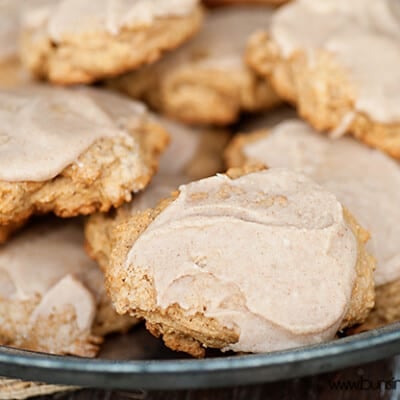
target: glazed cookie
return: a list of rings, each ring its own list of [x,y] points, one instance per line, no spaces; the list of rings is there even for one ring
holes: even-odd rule
[[[180,49],[168,55],[159,62],[111,81],[110,86],[149,103],[152,107],[181,121],[192,124],[203,124],[226,125],[236,121],[242,111],[251,112],[271,108],[280,101],[267,83],[247,68],[242,59],[247,38],[255,29],[267,26],[273,13],[269,7],[247,7],[243,6],[211,11],[207,14],[203,28],[195,38]]]
[[[142,105],[116,95],[93,89],[83,89],[71,90],[36,86],[0,92],[0,115],[2,126],[0,137],[0,235],[4,240],[8,234],[34,214],[54,213],[62,218],[108,210],[131,200],[132,194],[146,187],[157,167],[159,155],[167,144],[168,136],[162,127],[153,120]]]
[[[104,277],[95,263],[88,258],[83,249],[83,240],[82,227],[76,221],[59,223],[53,221],[31,227],[0,248],[0,344],[37,351],[61,354],[72,354],[82,356],[95,356],[103,335],[115,331],[124,330],[136,323],[136,319],[119,316],[113,309],[104,289]]]
[[[377,258],[378,267],[375,273],[376,291],[376,306],[367,323],[372,326],[372,320],[380,320],[382,324],[400,319],[400,296],[396,294],[400,284],[400,226],[393,222],[400,219],[400,164],[378,150],[371,149],[351,138],[332,140],[317,133],[307,124],[299,120],[287,120],[268,130],[260,130],[252,134],[240,135],[235,138],[227,150],[226,155],[228,167],[235,167],[255,163],[263,163],[270,167],[286,167],[305,174],[336,195],[341,202],[353,213],[357,219],[373,235],[366,248]]]
[[[210,176],[222,171],[224,167],[222,155],[229,138],[227,133],[189,127],[157,116],[157,121],[165,126],[171,135],[171,144],[160,159],[160,174],[155,177],[147,189],[135,197],[133,201],[108,214],[100,213],[94,215],[89,218],[85,226],[86,248],[90,256],[98,262],[103,270],[107,267],[111,251],[111,243],[113,239],[113,228],[136,213],[156,206],[160,200],[167,197],[181,185],[190,181]]]
[[[66,84],[87,83],[133,70],[144,64],[151,63],[159,59],[164,52],[176,48],[191,37],[200,27],[202,20],[202,11],[197,0],[177,0],[173,1],[155,0],[137,0],[133,1],[109,0],[94,1],[90,0],[45,0],[31,6],[23,13],[22,24],[21,55],[23,63],[37,77],[47,79],[55,83]]]
[[[333,195],[304,176],[282,169],[271,169],[242,175],[243,170],[230,170],[227,175],[219,175],[182,186],[172,197],[160,203],[156,208],[139,213],[116,228],[110,265],[106,270],[106,285],[118,313],[145,317],[148,330],[156,336],[162,336],[168,347],[202,357],[207,347],[244,352],[266,352],[320,342],[334,338],[337,330],[364,320],[374,302],[373,280],[374,260],[363,248],[368,235],[344,209]]]
[[[326,0],[322,2],[310,0],[299,0],[279,9],[266,31],[254,34],[249,43],[246,57],[249,65],[259,74],[264,75],[280,96],[296,105],[300,115],[319,131],[330,131],[338,136],[348,131],[358,139],[395,157],[400,159],[400,110],[398,106],[400,99],[400,53],[398,47],[400,36],[400,3],[396,0],[385,0],[379,1],[361,0],[350,2],[346,0]]]

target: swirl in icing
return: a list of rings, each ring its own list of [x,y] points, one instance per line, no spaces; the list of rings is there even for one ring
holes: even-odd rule
[[[345,69],[355,86],[356,90],[355,107],[357,111],[365,113],[375,120],[384,123],[400,122],[400,109],[398,105],[400,101],[400,49],[398,44],[400,40],[400,2],[396,0],[351,0],[326,0],[322,1],[306,0],[297,0],[279,10],[274,16],[271,23],[270,32],[273,39],[278,45],[283,56],[288,58],[292,54],[298,50],[306,51],[310,58],[310,66],[313,58],[313,51],[324,50],[332,53],[339,64]]]
[[[240,341],[229,346],[225,350],[252,352],[270,351],[323,341],[334,336],[348,308],[356,275],[357,247],[356,239],[344,219],[342,207],[333,195],[303,176],[287,170],[277,169],[250,174],[233,180],[223,174],[181,186],[179,195],[148,227],[132,246],[126,261],[126,267],[137,267],[153,278],[157,304],[162,310],[176,303],[190,315],[199,312],[238,332]]]
[[[262,138],[244,146],[243,151],[247,158],[264,163],[270,167],[285,167],[307,175],[314,180],[336,195],[341,202],[353,213],[357,219],[372,235],[371,240],[367,244],[367,249],[377,258],[378,267],[375,273],[375,280],[378,286],[400,278],[400,226],[392,221],[400,220],[400,167],[398,163],[380,151],[372,149],[350,138],[344,138],[333,140],[319,134],[308,125],[300,120],[290,120],[280,123],[273,128]]]
[[[54,178],[68,166],[73,163],[97,140],[102,138],[122,135],[129,141],[133,141],[128,132],[133,127],[147,114],[143,105],[114,94],[92,89],[71,89],[53,88],[42,86],[33,86],[0,92],[0,118],[2,122],[0,130],[0,180],[9,181],[44,181]]]

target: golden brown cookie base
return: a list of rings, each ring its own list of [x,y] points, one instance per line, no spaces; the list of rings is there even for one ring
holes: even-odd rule
[[[308,121],[316,130],[330,132],[341,126],[346,118],[353,117],[346,130],[359,140],[371,146],[384,151],[393,157],[400,158],[400,124],[384,124],[373,120],[369,117],[355,109],[356,91],[345,70],[339,65],[331,54],[323,51],[316,52],[311,67],[308,61],[307,53],[299,51],[287,59],[281,56],[278,46],[267,34],[261,32],[253,35],[249,42],[246,57],[248,63],[258,74],[263,75],[281,97],[290,102],[295,104],[301,117]]]
[[[118,207],[123,203],[131,200],[132,193],[143,189],[150,181],[157,168],[159,156],[166,146],[168,141],[168,135],[159,125],[152,123],[145,123],[140,127],[136,128],[130,133],[134,139],[133,143],[129,138],[123,137],[105,138],[96,142],[83,154],[79,157],[78,162],[69,166],[52,180],[41,182],[10,182],[0,181],[0,225],[18,225],[25,221],[33,214],[53,213],[61,217],[70,217],[91,214],[97,211],[106,212],[112,207]]]
[[[239,117],[241,112],[255,112],[272,108],[276,106],[281,102],[268,83],[246,68],[235,70],[221,69],[197,66],[189,63],[187,66],[179,68],[168,68],[164,70],[156,64],[117,78],[108,83],[111,87],[123,92],[136,99],[140,99],[146,102],[153,108],[175,119],[189,124],[225,126],[235,122]]]
[[[155,208],[137,214],[114,228],[113,234],[112,253],[109,266],[106,270],[106,286],[117,311],[122,314],[126,313],[145,318],[148,329],[156,336],[163,336],[166,345],[175,350],[184,351],[196,357],[203,357],[206,347],[222,349],[238,341],[237,333],[220,325],[216,320],[200,314],[188,317],[183,310],[176,304],[165,310],[159,309],[156,302],[156,294],[152,278],[135,266],[125,264],[127,256],[133,244],[150,224],[180,194],[176,192],[171,198],[164,200]],[[368,238],[368,234],[360,227],[349,213],[345,210],[344,215],[358,242],[358,256],[356,268],[357,276],[353,289],[351,301],[346,315],[343,320],[342,328],[364,321],[374,303],[373,271],[375,267],[375,260],[365,252],[364,244]],[[228,176],[235,179],[248,173],[260,170],[260,167],[251,166],[229,170]]]
[[[357,275],[353,289],[349,308],[342,322],[341,329],[363,322],[368,316],[375,303],[375,295],[374,272],[376,268],[376,260],[365,250],[365,243],[369,240],[370,234],[359,225],[354,217],[350,214],[348,210],[344,209],[344,216],[347,223],[357,240],[358,246],[358,254],[356,268]]]
[[[27,31],[23,32],[21,44],[21,55],[23,63],[35,76],[59,84],[66,84],[88,83],[104,78],[118,75],[137,68],[144,64],[155,62],[167,51],[176,48],[196,33],[202,23],[202,11],[199,7],[190,15],[179,17],[158,18],[150,25],[130,29],[126,28],[116,35],[105,32],[100,32],[84,35],[67,37],[58,43],[54,43],[45,33],[36,31]]]
[[[90,216],[85,225],[85,249],[89,256],[98,263],[103,272],[109,267],[109,261],[112,250],[111,242],[112,242],[113,229],[124,219],[129,217],[128,212],[126,207],[122,207],[117,210],[114,210],[109,214],[99,213]],[[121,216],[125,214],[125,218]]]
[[[351,330],[350,333],[357,333],[375,329],[400,320],[400,279],[395,281],[376,287],[376,293],[375,306],[374,308],[364,323]]]

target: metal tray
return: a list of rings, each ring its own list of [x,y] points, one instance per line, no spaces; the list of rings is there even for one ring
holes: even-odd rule
[[[286,351],[254,355],[223,355],[219,353],[209,354],[207,358],[200,360],[192,359],[182,354],[170,351],[163,346],[162,342],[149,335],[143,327],[138,327],[126,335],[117,335],[107,340],[98,358],[92,359],[51,355],[18,350],[0,346],[0,376],[52,383],[95,388],[124,389],[185,389],[235,386],[274,381],[332,371],[341,368],[365,363],[385,358],[400,353],[400,322],[383,328],[335,340],[324,344],[304,347]]]

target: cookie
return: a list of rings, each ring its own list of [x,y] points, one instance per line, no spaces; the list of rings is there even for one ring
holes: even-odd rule
[[[89,218],[85,226],[86,248],[90,256],[98,262],[102,269],[107,268],[112,249],[113,231],[116,226],[136,213],[156,206],[160,200],[167,197],[181,185],[190,181],[210,176],[222,171],[224,168],[222,155],[229,138],[227,132],[189,127],[157,116],[156,121],[165,126],[171,136],[171,143],[160,159],[160,172],[153,180],[147,189],[137,196],[129,203],[108,214],[100,213],[94,215]]]
[[[240,135],[233,140],[226,152],[227,165],[232,168],[254,163],[262,163],[270,167],[286,167],[305,174],[335,194],[342,203],[354,214],[357,219],[371,234],[371,239],[365,248],[376,257],[378,267],[375,272],[376,292],[376,306],[370,321],[378,319],[386,323],[400,319],[400,297],[394,294],[400,283],[400,227],[392,221],[400,220],[400,165],[384,153],[370,148],[349,137],[333,140],[319,134],[308,125],[300,120],[287,120],[272,128],[249,134]]]
[[[400,285],[400,280],[398,279],[389,283],[376,287],[376,294],[375,305],[365,322],[345,331],[346,335],[351,335],[360,333],[375,329],[380,328],[386,325],[400,320],[400,297],[399,293]]]
[[[141,0],[129,2],[103,0],[94,2],[90,0],[46,0],[38,5],[34,3],[24,11],[22,19],[21,57],[24,64],[36,77],[60,84],[88,83],[136,69],[142,65],[156,61],[167,51],[174,49],[190,38],[200,27],[202,20],[202,11],[197,0],[166,1],[160,0]]]
[[[112,80],[110,86],[138,99],[144,100],[157,110],[185,123],[198,124],[227,125],[236,121],[241,112],[253,112],[274,107],[279,103],[279,99],[269,85],[245,66],[242,58],[247,38],[255,29],[268,26],[273,11],[267,7],[247,7],[243,6],[211,11],[207,14],[203,28],[194,39],[156,63]]]
[[[21,233],[8,243],[0,247],[0,308],[1,312],[0,335],[0,344],[37,351],[59,354],[70,354],[90,357],[95,355],[105,334],[115,331],[124,330],[136,323],[136,319],[118,316],[113,309],[104,289],[104,277],[95,263],[84,253],[82,228],[77,221],[59,223],[52,221],[40,225],[36,225]]]
[[[227,175],[220,175],[184,185],[171,197],[161,202],[156,208],[139,213],[116,228],[110,264],[106,271],[106,285],[117,312],[146,318],[146,327],[156,336],[162,336],[167,347],[201,357],[207,347],[240,352],[266,352],[322,342],[334,338],[337,330],[364,320],[374,303],[373,276],[375,261],[363,248],[368,235],[357,223],[332,194],[302,175],[283,169],[272,169],[244,174],[243,170],[230,170]]]
[[[157,168],[158,158],[168,141],[168,136],[163,128],[153,120],[142,105],[116,95],[93,89],[60,89],[38,86],[23,88],[0,92],[0,115],[2,126],[0,137],[0,224],[2,236],[24,222],[33,214],[54,213],[62,218],[108,210],[131,200],[132,194],[146,187]]]
[[[384,151],[395,158],[400,158],[400,112],[398,106],[400,99],[400,68],[400,53],[398,49],[400,19],[399,6],[397,0],[384,0],[377,2],[366,0],[351,2],[344,0],[329,0],[322,2],[307,0],[299,0],[279,9],[274,16],[269,28],[254,34],[249,42],[246,58],[249,65],[259,74],[264,75],[280,96],[292,103],[296,106],[300,115],[319,131],[327,131],[339,136],[347,132],[369,145]]]

